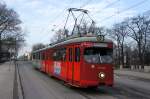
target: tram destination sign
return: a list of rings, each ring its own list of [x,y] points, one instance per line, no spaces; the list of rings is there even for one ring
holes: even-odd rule
[[[108,47],[108,44],[104,43],[94,43],[94,45],[92,46],[97,47]]]

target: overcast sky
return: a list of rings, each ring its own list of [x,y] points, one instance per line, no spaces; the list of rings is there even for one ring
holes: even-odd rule
[[[22,53],[26,51],[30,50],[31,46],[34,44],[42,42],[42,43],[47,44],[50,42],[50,38],[55,34],[51,31],[53,28],[57,28],[54,30],[56,30],[63,27],[65,19],[66,19],[67,13],[66,9],[69,8],[73,7],[78,8],[82,7],[90,11],[90,15],[96,22],[97,26],[103,26],[110,27],[115,23],[122,21],[125,18],[135,16],[144,12],[150,10],[150,0],[3,0],[8,6],[9,8],[13,8],[20,16],[20,18],[23,22],[22,26],[28,33],[26,39],[27,46],[20,52]],[[109,17],[113,15],[115,15],[113,17],[109,18]]]

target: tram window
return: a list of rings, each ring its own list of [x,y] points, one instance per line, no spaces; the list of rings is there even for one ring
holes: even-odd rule
[[[112,49],[104,48],[98,48],[94,47],[92,48],[86,48],[84,52],[84,58],[86,62],[91,63],[112,63],[112,59],[113,61],[112,56]]]
[[[36,53],[36,59],[38,59],[38,53]]]
[[[42,57],[42,60],[44,60],[44,53],[41,53]]]
[[[40,59],[40,52],[38,52],[38,59]]]
[[[75,62],[79,62],[80,60],[80,48],[75,48]]]
[[[34,59],[36,59],[36,53],[34,53]]]
[[[66,49],[64,48],[63,48],[56,50],[53,54],[53,59],[56,61],[66,61]]]
[[[35,59],[37,59],[38,55],[38,53],[35,54]]]
[[[69,48],[69,61],[72,61],[72,48]]]
[[[38,53],[36,53],[36,59],[38,59]]]
[[[39,52],[39,60],[41,60],[41,52]]]
[[[44,60],[46,60],[46,56],[47,57],[45,52],[43,53],[44,55]]]
[[[38,59],[38,53],[36,53],[36,59]]]
[[[36,60],[37,53],[35,53],[35,58]]]
[[[45,55],[45,59],[48,60],[48,56],[46,51]]]
[[[53,53],[53,57],[54,61],[59,61],[61,57],[60,56],[60,52],[61,51],[57,50]]]
[[[49,51],[47,51],[46,56],[47,61],[49,58]]]
[[[66,61],[66,48],[63,48],[61,51],[61,57],[62,61]]]
[[[44,53],[41,53],[42,57],[41,56],[42,60],[46,59],[44,57]]]
[[[42,52],[40,52],[40,60],[42,60]]]
[[[33,55],[33,59],[35,59],[35,52]]]
[[[56,60],[57,54],[55,51],[53,54],[53,60],[57,61]]]
[[[40,59],[40,51],[38,54],[38,59]]]
[[[47,59],[47,55],[45,51],[43,54],[43,60],[46,60]]]

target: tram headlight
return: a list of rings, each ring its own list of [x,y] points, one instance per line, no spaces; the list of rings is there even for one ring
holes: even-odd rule
[[[105,73],[101,72],[100,72],[98,76],[100,76],[98,77],[102,79],[105,78]]]

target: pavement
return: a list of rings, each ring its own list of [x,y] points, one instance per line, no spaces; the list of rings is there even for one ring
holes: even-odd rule
[[[16,66],[12,60],[11,62],[7,62],[0,64],[0,99],[24,99],[22,89],[21,83],[20,80],[21,82],[19,75],[18,67],[17,63]]]
[[[119,69],[117,70],[115,70],[115,74],[118,75],[127,76],[131,77],[135,77],[147,80],[150,80],[150,73],[144,72],[135,71],[131,70]]]
[[[15,69],[13,63],[12,63],[6,62],[8,63],[0,64],[0,99],[13,99],[13,95],[14,81],[14,75]]]

